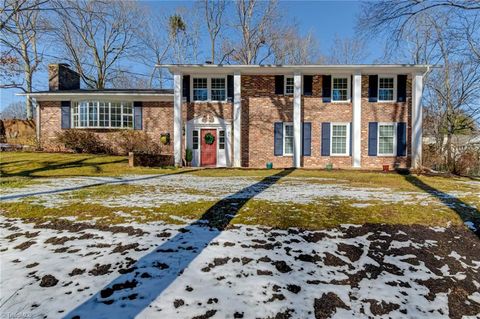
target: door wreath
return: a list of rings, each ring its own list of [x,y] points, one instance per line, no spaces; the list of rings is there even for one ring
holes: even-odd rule
[[[215,140],[215,138],[211,133],[207,133],[206,135],[205,133],[204,140],[205,138],[205,143],[209,145],[213,144]]]

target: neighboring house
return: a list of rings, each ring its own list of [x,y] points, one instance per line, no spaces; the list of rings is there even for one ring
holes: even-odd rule
[[[186,147],[193,150],[193,166],[244,167],[264,167],[270,161],[274,167],[324,167],[329,163],[341,168],[379,169],[385,164],[395,167],[418,167],[421,163],[422,120],[421,101],[423,75],[429,70],[427,65],[169,65],[165,65],[173,75],[174,90],[81,90],[78,75],[63,64],[49,65],[49,91],[32,93],[38,104],[40,123],[38,131],[40,141],[45,150],[60,150],[61,146],[56,143],[55,132],[72,128],[91,130],[103,138],[114,139],[120,130],[131,129],[144,131],[156,140],[163,134],[170,134],[172,143],[163,150],[173,156],[174,165],[182,165]]]

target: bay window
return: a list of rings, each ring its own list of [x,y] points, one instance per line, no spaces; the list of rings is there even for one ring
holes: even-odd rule
[[[345,156],[349,154],[349,129],[348,131],[349,124],[343,123],[331,123],[331,148],[330,155],[343,155]]]
[[[395,142],[396,144],[395,135],[396,130],[395,123],[385,123],[383,124],[379,123],[378,128],[378,155],[394,155],[394,150],[396,149]]]
[[[118,102],[96,101],[82,101],[73,103],[72,108],[72,128],[133,128],[133,102]]]
[[[348,101],[348,94],[349,90],[348,77],[333,77],[332,80],[332,100],[335,101]]]

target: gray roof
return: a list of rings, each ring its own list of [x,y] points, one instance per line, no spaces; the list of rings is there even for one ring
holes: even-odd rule
[[[31,92],[34,94],[56,94],[54,93],[63,94],[74,94],[105,93],[112,93],[133,94],[137,94],[141,93],[146,94],[173,94],[173,89],[78,89],[74,90],[69,90],[47,91],[41,91]]]

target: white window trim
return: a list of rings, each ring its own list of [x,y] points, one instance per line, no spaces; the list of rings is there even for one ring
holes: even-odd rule
[[[330,156],[349,156],[350,152],[350,123],[346,122],[336,122],[334,123],[330,123]],[[346,134],[346,152],[344,153],[334,153],[332,152],[333,146],[333,142],[332,144],[333,138],[333,126],[336,125],[344,125],[347,127]]]
[[[397,123],[395,122],[379,122],[377,125],[377,156],[396,156],[397,146]],[[394,134],[393,135],[393,153],[380,153],[380,149],[379,145],[380,139],[380,133],[379,135],[381,125],[393,125]]]
[[[71,128],[77,129],[118,129],[127,130],[134,129],[135,113],[134,100],[94,100],[88,99],[90,100],[79,100],[71,101],[71,115],[70,113],[71,121]],[[116,127],[111,125],[112,124],[111,111],[111,103],[121,103],[121,117],[120,115],[121,126]],[[100,119],[99,106],[100,102],[108,103],[109,116],[108,122],[108,126],[99,126]],[[132,127],[124,127],[123,114],[124,103],[131,103],[132,111],[132,115],[126,114],[126,116],[132,116]],[[89,112],[89,103],[91,102],[95,103],[97,111],[97,125],[93,126],[88,125],[90,121]],[[81,122],[80,118],[81,116],[80,107],[80,103],[87,103],[86,112],[87,116],[86,120],[87,126],[80,125]],[[73,112],[76,104],[78,108],[78,123],[79,125],[75,126],[74,117],[75,112]]]
[[[198,75],[196,76],[190,76],[190,96],[192,100],[192,102],[199,103],[221,102],[228,102],[228,89],[227,76],[218,75],[218,76],[213,75],[205,76]],[[211,84],[212,78],[223,78],[225,81],[225,99],[223,100],[212,100],[211,97]],[[193,84],[193,80],[194,78],[199,79],[207,79],[207,100],[194,100],[193,90],[194,90]]]
[[[293,84],[293,89],[294,91],[291,93],[287,93],[287,89],[286,91],[287,85],[287,78],[291,78],[293,81],[294,82],[294,77],[293,75],[284,75],[284,95],[289,96],[293,96],[294,94],[295,88],[295,83],[294,83]]]
[[[334,103],[347,103],[351,102],[351,75],[332,75],[331,78],[331,102]],[[334,78],[346,78],[347,80],[347,99],[345,100],[334,100],[333,96],[334,84]]]
[[[286,126],[293,126],[293,122],[284,122],[283,125],[283,137],[282,135],[283,143],[283,156],[292,156],[294,155],[292,151],[292,153],[287,153],[285,152],[285,148],[286,142],[285,144],[286,133],[285,135],[286,130]]]
[[[397,101],[397,76],[392,74],[380,74],[378,75],[377,90],[377,100],[378,102],[382,102],[393,103]],[[382,100],[381,101],[379,92],[380,90],[380,79],[383,78],[393,78],[393,99],[391,100]]]

